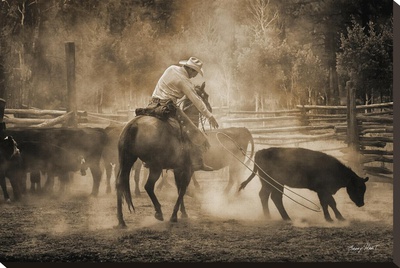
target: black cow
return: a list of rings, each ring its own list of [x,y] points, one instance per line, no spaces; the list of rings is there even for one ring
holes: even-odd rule
[[[71,172],[75,172],[81,168],[82,160],[85,159],[85,164],[89,167],[93,177],[93,186],[91,194],[96,196],[98,193],[102,172],[100,166],[101,157],[104,145],[107,137],[103,128],[69,128],[63,127],[61,128],[8,128],[5,133],[13,136],[20,145],[22,164],[21,170],[13,172],[14,177],[20,178],[25,177],[26,173],[31,171],[36,172],[39,170],[47,174],[46,189],[51,190],[53,186],[55,175],[66,180]],[[65,187],[65,184],[60,185]]]
[[[0,142],[0,185],[2,189],[4,198],[8,202],[10,201],[10,197],[7,190],[6,183],[6,175],[11,165],[15,162],[19,163],[20,152],[16,142],[12,137],[7,136],[2,140]],[[18,186],[14,181],[10,180],[14,193],[14,197],[17,201],[20,197],[20,192]]]
[[[368,177],[362,178],[335,158],[322,152],[301,148],[287,148],[271,147],[273,148],[263,149],[256,152],[253,172],[246,181],[242,182],[239,190],[244,189],[256,174],[258,172],[262,186],[259,194],[263,208],[264,215],[268,217],[270,216],[268,205],[268,200],[270,195],[280,214],[284,220],[290,220],[289,216],[284,208],[282,200],[284,185],[293,188],[307,188],[313,191],[317,192],[323,211],[325,219],[330,222],[332,219],[328,211],[328,205],[334,211],[335,215],[338,220],[345,220],[338,210],[333,196],[340,188],[345,187],[351,200],[359,207],[364,206],[364,196],[366,189],[366,184]]]

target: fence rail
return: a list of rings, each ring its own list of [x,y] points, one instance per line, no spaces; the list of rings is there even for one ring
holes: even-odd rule
[[[239,111],[225,111],[219,113],[219,120],[223,127],[240,126],[244,126],[248,127],[254,138],[257,144],[270,146],[283,145],[293,145],[297,146],[301,143],[317,141],[336,140],[349,144],[348,127],[349,114],[346,106],[314,106],[308,105],[302,106],[298,105],[295,110],[287,110],[267,112]],[[363,166],[363,170],[367,173],[387,180],[387,174],[393,174],[393,102],[368,105],[360,105],[355,107],[356,113],[356,133],[358,133],[357,148],[356,148],[361,155],[359,161]]]
[[[219,110],[216,114],[221,127],[243,126],[248,128],[254,137],[255,143],[261,146],[298,146],[303,143],[322,141],[342,141],[345,147],[349,141],[348,132],[348,114],[346,106],[297,106],[296,109],[264,112]],[[370,174],[386,178],[393,170],[393,102],[380,104],[356,106],[357,115],[356,115],[358,139],[357,149],[362,156],[359,160],[364,166],[364,170]],[[71,112],[55,110],[23,109],[5,109],[4,122],[12,126],[38,127],[62,125],[70,118]],[[126,123],[133,115],[131,111],[126,111],[115,114],[107,114],[77,111],[78,123],[100,124],[107,125],[111,123]]]

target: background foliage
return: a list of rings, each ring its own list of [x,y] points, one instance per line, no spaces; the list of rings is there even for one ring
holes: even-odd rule
[[[262,110],[287,109],[299,104],[344,104],[343,99],[346,95],[344,86],[349,79],[356,81],[358,98],[364,103],[392,100],[393,44],[393,2],[388,0],[378,1],[368,0],[222,0],[30,0],[2,0],[0,4],[0,97],[6,98],[8,108],[33,107],[45,109],[59,109],[66,106],[66,96],[65,43],[71,41],[76,44],[76,87],[78,91],[78,109],[113,111],[146,105],[158,79],[166,67],[192,55],[204,60],[205,77],[196,77],[195,82],[200,84],[204,79],[213,106],[227,106],[233,109]]]

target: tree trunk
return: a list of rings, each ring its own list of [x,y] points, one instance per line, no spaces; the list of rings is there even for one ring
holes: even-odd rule
[[[329,72],[330,80],[330,85],[331,99],[330,104],[333,105],[338,105],[339,103],[340,98],[339,96],[338,77],[336,68],[336,64],[333,64],[330,68]]]
[[[3,52],[1,51],[2,49],[2,44],[0,44],[0,97],[2,99],[6,99],[6,91],[5,82],[6,78],[4,66],[5,66],[4,56],[3,58],[2,54]]]

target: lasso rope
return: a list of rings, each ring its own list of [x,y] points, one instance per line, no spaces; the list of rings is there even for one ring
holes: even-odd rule
[[[254,173],[252,169],[246,165],[246,164],[227,148],[225,147],[218,137],[219,134],[223,135],[232,141],[236,147],[238,147],[244,156],[248,158],[251,162],[252,161],[257,168],[262,171],[273,181],[277,184],[281,186],[292,193],[307,201],[316,207],[318,209],[312,208],[301,203],[289,196],[282,191],[280,190],[274,185],[259,175],[259,174],[255,173],[260,179],[266,182],[276,189],[279,192],[294,202],[306,208],[316,212],[320,212],[321,210],[319,206],[310,200],[304,197],[285,186],[277,181],[269,175],[256,163],[249,157],[247,155],[243,148],[242,148],[238,145],[236,141],[226,134],[221,132],[216,132],[216,137],[221,146],[232,155],[241,163],[248,169],[253,173]]]

